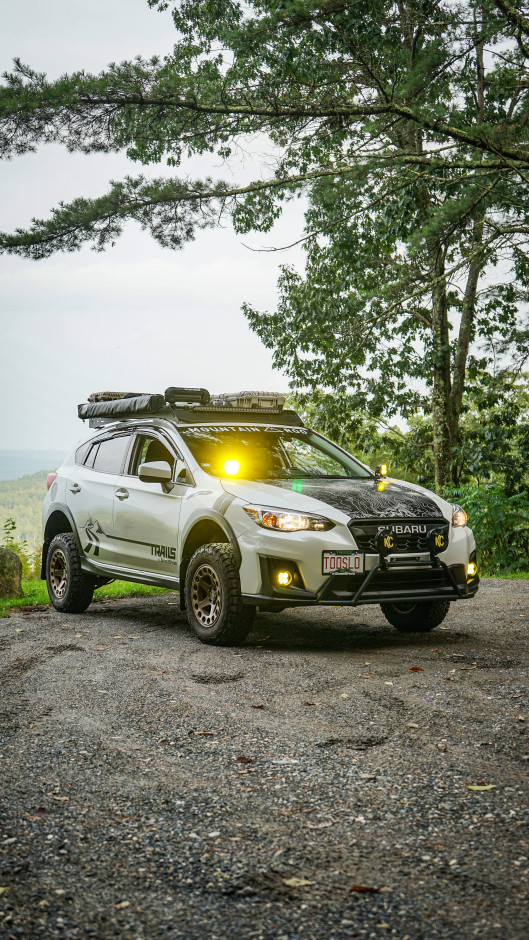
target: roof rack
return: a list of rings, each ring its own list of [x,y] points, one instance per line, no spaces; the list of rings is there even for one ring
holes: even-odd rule
[[[109,391],[92,393],[87,402],[78,405],[78,415],[83,421],[88,419],[90,427],[97,428],[111,422],[142,416],[158,415],[178,420],[184,423],[218,421],[221,415],[231,421],[247,421],[251,417],[252,423],[266,423],[270,416],[281,414],[285,424],[289,426],[304,426],[301,419],[294,411],[284,411],[285,396],[280,393],[249,391],[221,394],[211,397],[209,392],[202,388],[169,387],[163,395],[114,392]]]

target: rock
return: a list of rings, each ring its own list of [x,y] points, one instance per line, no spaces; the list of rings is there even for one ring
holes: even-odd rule
[[[22,595],[21,576],[22,578],[22,563],[16,554],[8,549],[4,548],[0,548],[0,598],[5,599]]]

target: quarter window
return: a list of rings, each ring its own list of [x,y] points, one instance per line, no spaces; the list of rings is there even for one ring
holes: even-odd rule
[[[99,441],[96,441],[91,447],[86,458],[85,462],[85,466],[89,468],[93,468],[95,458],[97,454],[99,447]]]
[[[90,441],[81,446],[76,450],[75,459],[76,464],[80,464],[81,465],[85,464],[88,453],[92,447],[92,442]]]
[[[123,435],[101,441],[99,444],[93,465],[95,470],[111,473],[120,473],[127,448],[130,441],[130,435]],[[87,464],[90,463],[91,454],[89,454]]]

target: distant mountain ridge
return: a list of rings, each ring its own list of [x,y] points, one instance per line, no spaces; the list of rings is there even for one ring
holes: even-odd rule
[[[37,548],[41,542],[42,520],[42,505],[46,492],[46,479],[48,470],[40,470],[32,474],[27,474],[17,479],[5,481],[0,481],[0,541],[3,535],[3,526],[7,519],[14,519],[16,526],[16,530],[13,535],[13,541],[27,540],[32,549]]]
[[[66,451],[48,450],[20,450],[0,449],[0,481],[15,480],[27,474],[32,474],[40,470],[54,470],[60,465],[66,455]]]

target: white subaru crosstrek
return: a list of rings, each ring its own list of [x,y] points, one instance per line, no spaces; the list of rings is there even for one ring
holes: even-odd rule
[[[379,604],[387,620],[400,631],[430,631],[444,619],[452,601],[473,598],[479,586],[475,543],[464,511],[422,487],[387,477],[383,465],[373,471],[324,436],[307,428],[296,412],[284,410],[281,396],[251,391],[212,399],[204,389],[169,388],[164,395],[98,393],[79,407],[79,417],[90,422],[90,430],[49,481],[43,508],[44,532],[42,570],[53,606],[62,611],[81,612],[89,606],[96,588],[116,578],[180,590],[181,605],[200,639],[209,644],[238,644],[250,631],[257,610],[278,611],[294,606]]]

